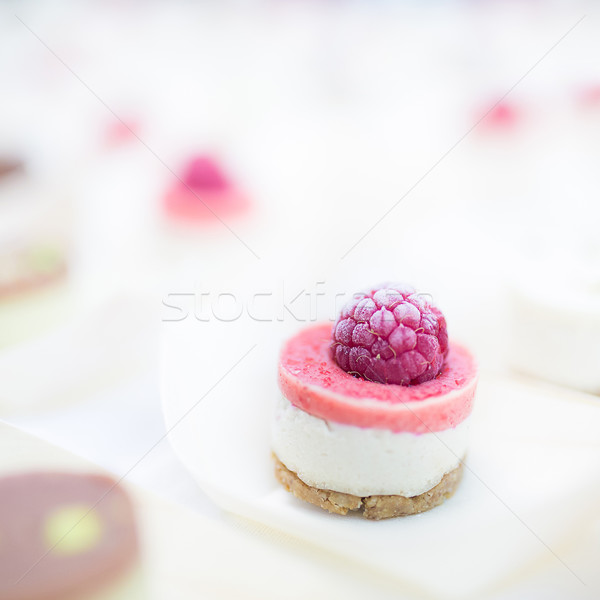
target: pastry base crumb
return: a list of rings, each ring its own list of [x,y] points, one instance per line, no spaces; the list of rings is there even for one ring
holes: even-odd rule
[[[398,495],[376,495],[361,497],[350,494],[312,487],[303,482],[296,473],[289,471],[273,453],[275,464],[275,475],[284,488],[298,498],[335,514],[345,515],[350,511],[358,511],[367,519],[378,520],[424,512],[437,506],[453,495],[461,479],[463,471],[462,463],[455,469],[445,475],[435,487],[417,496],[411,497],[406,497]]]

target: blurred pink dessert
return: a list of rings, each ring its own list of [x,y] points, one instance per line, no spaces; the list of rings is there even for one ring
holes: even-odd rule
[[[168,216],[177,220],[192,222],[205,222],[225,217],[242,212],[248,207],[248,199],[232,182],[215,159],[207,155],[200,155],[192,158],[186,166],[182,175],[171,189],[167,193],[164,200],[165,210]]]
[[[118,147],[126,143],[138,138],[141,128],[140,122],[135,118],[125,119],[115,118],[106,124],[103,134],[103,145],[108,148]]]
[[[513,131],[522,124],[523,116],[523,110],[516,104],[505,99],[492,106],[491,111],[489,107],[481,111],[479,118],[481,119],[480,127],[484,130],[490,132],[506,132]]]
[[[360,510],[366,518],[379,519],[422,512],[440,504],[454,492],[459,483],[468,441],[468,428],[477,382],[477,367],[469,351],[448,339],[445,320],[440,310],[428,300],[408,286],[388,284],[359,295],[346,305],[333,328],[327,324],[310,327],[291,338],[283,348],[279,365],[279,385],[282,395],[276,406],[272,428],[272,445],[276,460],[276,475],[280,482],[297,497],[339,514]]]
[[[588,117],[586,124],[588,121],[589,117],[597,118],[598,114],[600,111],[600,83],[590,83],[587,85],[582,87],[576,92],[575,101],[577,106],[584,116]],[[597,136],[592,133],[595,140]]]

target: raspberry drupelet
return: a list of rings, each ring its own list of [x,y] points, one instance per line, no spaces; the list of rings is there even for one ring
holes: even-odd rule
[[[448,349],[448,338],[446,320],[441,312],[426,295],[418,293],[410,286],[402,284],[384,284],[364,293],[355,295],[344,307],[332,330],[332,354],[337,365],[345,371],[375,382],[391,384],[410,385],[420,384],[435,378],[441,372]]]

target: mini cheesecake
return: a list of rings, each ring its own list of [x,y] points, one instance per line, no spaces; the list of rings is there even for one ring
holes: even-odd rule
[[[296,496],[334,513],[345,514],[349,511],[361,511],[366,518],[379,519],[423,512],[441,503],[454,492],[460,480],[463,460],[467,451],[469,421],[477,382],[477,368],[469,350],[450,341],[439,373],[432,379],[411,385],[373,381],[345,371],[337,364],[332,347],[336,326],[324,324],[304,329],[286,343],[281,354],[279,366],[279,384],[281,395],[276,404],[272,426],[272,447],[276,462],[276,476],[283,485]]]
[[[0,480],[0,600],[84,600],[99,599],[108,600],[144,598],[138,552],[138,542],[133,508],[126,492],[109,477],[93,474],[32,472],[7,476]]]

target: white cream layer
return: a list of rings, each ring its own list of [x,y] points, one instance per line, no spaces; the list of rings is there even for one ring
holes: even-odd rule
[[[467,450],[469,417],[453,429],[432,433],[416,434],[407,432],[395,433],[388,430],[360,427],[327,421],[313,416],[294,406],[282,396],[276,404],[272,424],[272,448],[281,462],[310,486],[361,496],[391,494],[412,497],[428,491],[440,482],[443,476],[457,467]]]

